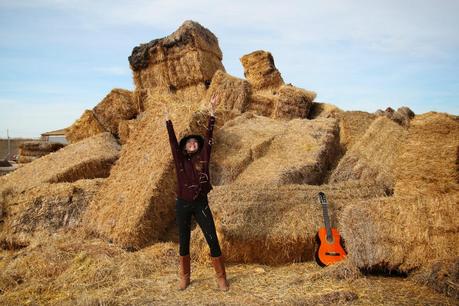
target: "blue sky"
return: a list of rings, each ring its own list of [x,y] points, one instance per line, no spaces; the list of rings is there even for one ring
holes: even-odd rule
[[[373,112],[381,108],[407,106],[417,113],[437,111],[459,115],[459,5],[459,1],[392,1],[348,1],[344,0],[324,1],[215,1],[208,0],[190,1],[64,1],[60,0],[12,1],[0,1],[0,138],[5,138],[7,128],[11,137],[38,137],[42,132],[63,128],[73,123],[85,109],[93,108],[112,88],[118,87],[132,90],[134,86],[127,58],[136,45],[171,34],[187,19],[198,21],[218,36],[226,71],[235,76],[244,77],[239,59],[243,54],[262,49],[272,53],[285,82],[318,92],[316,101],[332,103],[345,110],[360,110]]]

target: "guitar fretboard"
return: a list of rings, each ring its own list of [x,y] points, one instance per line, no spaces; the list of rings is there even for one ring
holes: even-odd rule
[[[332,236],[330,220],[328,213],[328,203],[325,195],[323,192],[319,192],[319,194],[318,195],[320,204],[322,205],[324,222],[327,233],[327,240],[330,241],[332,240]]]

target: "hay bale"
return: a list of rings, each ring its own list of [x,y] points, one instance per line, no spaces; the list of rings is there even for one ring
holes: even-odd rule
[[[309,114],[312,102],[316,98],[316,93],[292,86],[293,85],[287,84],[289,85],[282,85],[277,92],[278,98],[275,105],[275,109],[273,111],[273,118],[284,118],[288,119],[299,118],[306,118]]]
[[[429,261],[442,258],[450,258],[456,254],[459,246],[459,232],[457,210],[457,203],[459,203],[459,194],[455,193],[447,196],[437,197],[398,197],[382,198],[363,201],[356,201],[344,208],[339,223],[339,229],[346,242],[346,247],[348,251],[348,259],[360,268],[372,271],[387,271],[408,272],[426,265]]]
[[[268,51],[259,50],[243,56],[240,60],[244,68],[244,75],[249,82],[253,87],[256,90],[271,88],[277,88],[284,83],[280,73],[275,66],[273,56]]]
[[[376,118],[374,114],[369,113],[360,111],[347,111],[343,112],[337,112],[335,116],[331,116],[339,120],[340,134],[340,141],[343,149],[347,150],[351,148],[357,141],[359,141]]]
[[[70,143],[74,143],[89,137],[102,133],[106,131],[97,118],[92,110],[85,110],[81,117],[72,124],[67,130],[65,136]]]
[[[376,110],[375,115],[381,116],[384,116],[405,127],[408,127],[410,123],[410,120],[415,117],[415,116],[414,112],[410,109],[408,107],[404,106],[397,109],[397,111],[396,111],[390,107],[389,107],[384,111],[380,110]]]
[[[19,147],[24,153],[23,155],[30,155],[26,153],[41,152],[53,152],[58,150],[65,146],[64,144],[60,143],[51,142],[45,141],[28,141],[20,144]]]
[[[9,199],[6,203],[3,203],[3,222],[2,229],[0,233],[0,245],[6,246],[21,245],[27,245],[35,232],[41,231],[45,231],[52,234],[61,229],[66,229],[74,227],[80,224],[82,214],[91,199],[100,187],[104,179],[94,179],[92,180],[80,180],[73,183],[43,184],[34,187]]]
[[[249,97],[251,92],[250,84],[245,80],[240,79],[232,76],[228,74],[221,70],[218,70],[214,75],[210,84],[210,86],[207,92],[205,100],[209,101],[214,94],[218,95],[219,99],[221,103],[218,108],[222,108],[226,110],[233,110],[241,113],[245,112],[248,106],[249,101]]]
[[[250,97],[250,101],[247,110],[259,115],[267,117],[271,117],[275,108],[276,102],[276,97],[269,91],[260,91],[253,93]]]
[[[222,63],[222,54],[218,44],[218,41],[214,34],[196,22],[190,21],[185,21],[175,32],[168,36],[160,39],[155,39],[146,44],[142,44],[134,48],[129,59],[130,65],[134,75],[134,81],[137,89],[143,89],[159,87],[170,89],[172,92],[182,88],[199,84],[204,84],[212,79],[214,73],[219,69],[224,70]]]
[[[306,120],[296,119],[289,121],[279,121],[268,118],[247,113],[225,124],[220,130],[215,133],[215,145],[211,167],[213,184],[218,185],[227,184],[235,181],[249,184],[268,183],[278,185],[295,183],[320,184],[329,166],[333,161],[338,143],[338,129],[336,120],[323,118],[315,120]]]
[[[89,178],[107,177],[113,164],[118,158],[120,147],[119,145],[110,133],[102,133],[74,144],[68,145],[56,152],[51,153],[19,168],[13,172],[7,175],[2,177],[3,182],[0,185],[0,195],[9,191],[20,192],[41,184],[46,183],[72,182],[80,179]]]
[[[453,192],[459,192],[459,185],[457,167],[459,139],[459,117],[445,114],[431,112],[421,115],[416,116],[411,122],[408,132],[407,140],[402,144],[400,150],[401,152],[396,162],[395,169],[396,184],[395,185],[395,194],[402,196],[409,194],[412,195],[423,194],[427,195],[438,194],[443,194]]]
[[[132,133],[132,132],[135,128],[136,124],[138,123],[138,119],[133,119],[129,120],[121,120],[119,121],[118,130],[118,134],[120,142],[120,143],[124,145],[128,141],[129,137]]]
[[[121,120],[127,120],[135,118],[139,112],[139,107],[136,102],[131,91],[115,88],[93,109],[94,114],[97,118],[99,123],[103,126],[105,130],[110,132],[114,135],[118,136],[118,125]]]
[[[435,290],[458,300],[459,298],[459,257],[455,257],[446,259],[435,260],[411,275],[410,274],[410,279],[419,284],[431,287]]]
[[[389,189],[392,189],[394,184],[394,166],[401,144],[406,140],[407,131],[403,127],[384,117],[378,117],[370,126],[362,137],[348,150],[331,175],[330,182],[338,182],[350,180],[362,180],[375,179],[379,181]]]
[[[257,263],[273,265],[309,260],[313,259],[316,245],[315,236],[319,228],[323,226],[322,208],[317,199],[317,195],[319,191],[325,192],[331,206],[331,218],[334,222],[338,213],[351,198],[366,198],[384,195],[384,190],[378,185],[363,183],[340,184],[316,186],[306,185],[294,185],[274,186],[270,184],[256,185],[234,183],[229,185],[215,187],[209,195],[209,202],[216,224],[217,232],[223,253],[227,261],[241,263]],[[191,253],[199,262],[208,260],[209,249],[198,226],[192,233],[192,249]]]

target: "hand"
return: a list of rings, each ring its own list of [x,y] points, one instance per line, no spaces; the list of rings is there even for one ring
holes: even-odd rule
[[[218,102],[218,96],[217,94],[213,94],[210,101],[210,112],[211,116],[214,116],[215,114],[216,109]]]
[[[165,106],[163,110],[163,114],[166,121],[168,121],[170,119],[169,116],[169,111],[167,107]]]

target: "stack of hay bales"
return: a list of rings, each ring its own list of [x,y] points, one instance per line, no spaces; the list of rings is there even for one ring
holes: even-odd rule
[[[28,245],[33,235],[40,231],[44,231],[53,234],[59,230],[72,228],[80,224],[82,213],[91,199],[101,186],[103,179],[93,179],[89,180],[79,180],[73,183],[41,184],[31,188],[12,197],[4,207],[3,215],[1,217],[0,245],[4,248],[12,249]]]
[[[211,165],[212,175],[212,182],[216,185],[228,184],[234,181],[256,186],[261,183],[269,183],[274,185],[293,184],[320,184],[327,170],[332,163],[339,145],[337,121],[333,119],[322,118],[310,121],[308,120],[296,119],[286,122],[247,113],[227,123],[215,134],[215,148]]]
[[[152,40],[148,43],[139,45],[133,49],[129,62],[134,75],[135,91],[144,103],[143,97],[150,94],[151,89],[165,93],[175,94],[182,99],[196,102],[201,99],[209,85],[215,72],[219,70],[225,70],[221,62],[222,54],[216,36],[198,23],[191,21],[186,21],[172,34],[164,38]],[[143,110],[149,109],[149,104],[143,103]]]
[[[57,143],[44,141],[29,141],[20,144],[19,148],[19,152],[18,163],[28,163],[36,159],[46,155],[52,152],[54,152],[64,147],[65,145],[61,143]]]
[[[66,132],[66,137],[70,143],[74,143],[88,137],[90,137],[106,131],[112,133],[115,137],[119,137],[118,124],[123,120],[129,120],[135,118],[139,112],[140,108],[133,96],[132,92],[122,89],[113,89],[102,101],[91,110],[86,110],[82,115]]]
[[[308,117],[312,102],[316,98],[316,93],[295,87],[290,84],[285,85],[280,73],[275,66],[272,55],[268,52],[259,50],[243,56],[241,60],[244,70],[244,74],[251,85],[253,89],[249,105],[249,109],[261,115],[274,118],[284,118],[288,119],[297,118],[304,118]]]
[[[207,89],[217,70],[224,70],[221,60],[222,56],[217,39],[211,32],[195,22],[187,21],[174,33],[166,37],[135,47],[129,59],[136,87],[135,93],[141,101],[144,111],[137,121],[129,139],[123,147],[119,161],[112,170],[111,174],[85,214],[87,229],[115,242],[124,247],[138,249],[162,237],[168,225],[174,220],[175,172],[162,110],[168,108],[178,139],[193,131],[202,133],[202,126],[196,122],[199,118],[208,118],[208,113],[203,110],[203,103],[208,103]],[[220,105],[220,109],[227,107],[244,107],[246,93],[231,95],[232,88],[224,84],[235,85],[245,87],[244,82],[231,78],[221,73],[214,78],[213,91],[227,98],[232,97],[226,101],[227,105]]]
[[[18,193],[39,185],[45,183],[73,182],[77,180],[87,178],[91,178],[108,177],[111,167],[118,158],[120,147],[119,145],[110,133],[102,133],[77,143],[68,145],[57,152],[51,153],[21,167],[13,172],[1,177],[0,186],[0,202],[2,202],[1,195],[6,196],[12,193]]]
[[[349,199],[367,199],[372,197],[385,195],[380,185],[360,182],[318,186],[289,184],[291,185],[276,186],[268,184],[262,185],[253,185],[236,183],[228,185],[215,187],[209,195],[209,201],[216,222],[217,232],[225,259],[231,262],[258,263],[276,265],[284,263],[304,261],[313,259],[316,245],[315,236],[319,228],[323,226],[322,208],[317,199],[318,192],[322,191],[326,193],[331,206],[331,218],[335,222],[336,216]],[[204,261],[208,259],[209,250],[200,229],[196,228],[192,234],[192,255],[199,261]]]
[[[385,117],[379,117],[370,124],[365,133],[345,154],[331,175],[330,182],[340,182],[350,180],[378,180],[389,189],[393,189],[394,183],[394,165],[402,143],[406,140],[407,130],[389,119]]]

